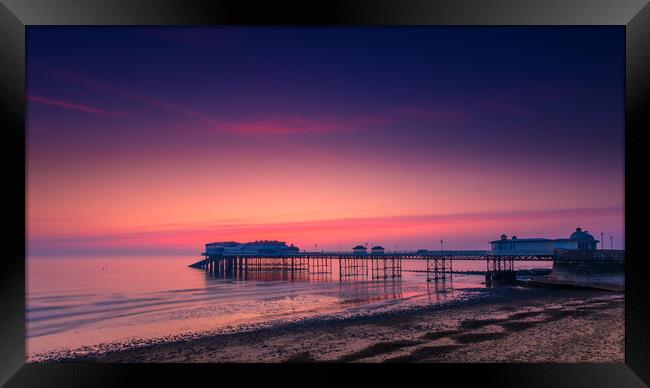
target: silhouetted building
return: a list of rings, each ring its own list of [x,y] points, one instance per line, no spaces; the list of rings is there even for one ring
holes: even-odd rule
[[[514,236],[509,240],[504,233],[499,240],[490,241],[492,254],[513,255],[550,255],[554,253],[555,249],[572,250],[596,250],[598,241],[586,231],[584,231],[580,228],[576,228],[576,231],[571,234],[568,238],[558,239],[536,238],[518,238]]]
[[[367,254],[367,249],[366,247],[361,245],[358,245],[352,248],[354,254]]]
[[[373,246],[371,250],[372,254],[384,254],[385,250],[385,248],[381,246],[377,245],[379,246]]]
[[[226,253],[231,254],[235,254],[239,253],[244,254],[281,254],[298,253],[299,249],[292,244],[288,247],[285,242],[272,240],[259,240],[253,242],[241,243],[229,241],[230,242],[215,242],[206,244],[206,254],[210,255],[214,255]]]

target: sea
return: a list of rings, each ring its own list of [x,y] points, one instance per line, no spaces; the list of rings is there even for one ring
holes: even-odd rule
[[[351,275],[346,272],[341,276],[338,259],[332,260],[331,270],[282,272],[274,271],[249,272],[244,276],[215,275],[200,269],[188,267],[196,258],[175,256],[143,257],[31,257],[27,258],[26,332],[27,361],[41,361],[148,345],[154,343],[248,330],[310,319],[347,317],[444,303],[469,298],[473,289],[485,287],[483,274],[455,274],[449,279],[427,282],[426,262],[419,260],[403,260],[401,278],[372,279],[370,270]],[[454,261],[454,271],[485,271],[485,263],[481,261]],[[550,268],[550,262],[515,262],[516,269]]]

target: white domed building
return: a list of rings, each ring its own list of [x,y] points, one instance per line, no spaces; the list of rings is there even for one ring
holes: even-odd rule
[[[518,238],[515,236],[509,239],[504,233],[499,240],[490,241],[490,254],[497,255],[552,255],[556,249],[571,250],[596,250],[598,242],[592,235],[578,227],[568,238],[553,239],[541,238]]]

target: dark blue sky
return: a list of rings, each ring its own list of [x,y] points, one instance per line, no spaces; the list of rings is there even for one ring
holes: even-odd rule
[[[208,111],[224,120],[265,119],[291,114],[305,116],[372,114],[399,106],[435,104],[441,109],[456,111],[463,107],[492,106],[473,118],[482,122],[481,127],[461,131],[488,145],[498,141],[509,146],[523,137],[548,143],[561,138],[572,145],[587,142],[602,152],[622,145],[622,133],[611,129],[622,124],[624,96],[624,32],[622,28],[529,28],[444,28],[440,27],[314,28],[108,28],[28,28],[28,34],[29,93],[56,97],[122,111],[133,109],[132,103],[106,94],[88,95],[87,88],[71,87],[70,80],[53,77],[47,68],[129,90],[146,91],[147,95],[179,100],[197,111]],[[503,111],[517,112],[534,114],[533,120],[522,121],[516,114],[504,118]]]

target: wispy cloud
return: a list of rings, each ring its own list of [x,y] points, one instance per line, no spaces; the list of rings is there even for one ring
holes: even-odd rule
[[[199,130],[204,130],[241,135],[271,135],[284,136],[319,133],[368,130],[378,125],[394,124],[410,120],[425,121],[457,121],[466,119],[471,112],[466,110],[435,103],[416,105],[403,105],[374,111],[359,112],[354,114],[342,115],[331,114],[311,117],[296,115],[285,117],[264,118],[251,120],[244,119],[238,120],[225,120],[184,105],[160,96],[152,96],[99,81],[76,74],[69,74],[64,71],[41,65],[33,65],[34,70],[39,71],[74,84],[102,93],[107,93],[130,102],[148,105],[155,108],[203,124],[193,127]],[[110,113],[107,111],[88,107],[84,107],[97,113]],[[69,108],[73,109],[74,104],[61,102]],[[76,106],[80,108],[85,108],[81,105]],[[110,112],[114,114],[120,112]]]
[[[285,119],[275,120],[245,121],[225,125],[224,129],[229,132],[241,134],[253,133],[276,134],[289,134],[327,132],[333,132],[344,131],[351,128],[338,124],[317,121],[305,118],[295,117]]]
[[[459,121],[467,118],[468,112],[456,109],[450,109],[422,106],[401,106],[376,112],[369,112],[354,114],[348,116],[336,115],[329,115],[322,117],[311,118],[301,117],[290,117],[279,119],[275,119],[222,123],[214,128],[232,133],[241,134],[258,134],[281,135],[364,131],[379,125],[394,124],[406,121]]]
[[[54,106],[66,109],[84,112],[87,113],[104,115],[113,116],[122,116],[126,114],[122,112],[101,109],[82,104],[65,101],[58,99],[30,95],[26,97],[28,101],[44,105]]]

